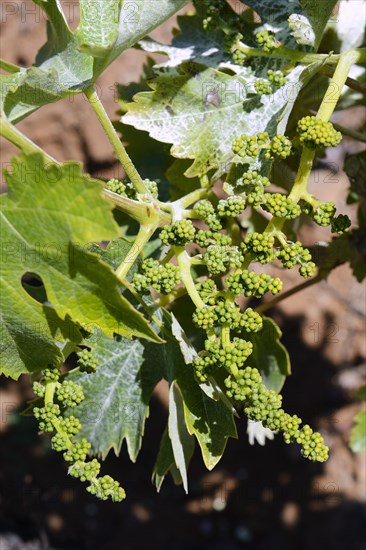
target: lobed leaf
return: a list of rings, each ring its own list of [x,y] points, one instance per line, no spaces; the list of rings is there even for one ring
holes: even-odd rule
[[[89,242],[112,239],[118,235],[118,227],[113,219],[110,205],[101,198],[101,184],[82,174],[78,163],[47,164],[41,155],[23,155],[12,160],[12,172],[5,172],[9,193],[0,197],[0,215],[3,253],[5,257],[1,265],[0,278],[2,302],[2,330],[6,339],[2,352],[2,372],[17,378],[22,372],[39,370],[50,363],[59,363],[63,358],[52,338],[64,320],[71,319],[86,328],[98,327],[111,337],[116,332],[127,337],[138,336],[160,341],[147,322],[120,294],[120,284],[110,267],[88,251]],[[27,273],[36,273],[44,285],[46,294],[54,309],[53,321],[57,320],[57,326],[52,328],[42,304],[35,300],[22,285],[22,277]],[[16,352],[16,360],[11,367],[9,356],[10,351]],[[70,339],[78,337],[71,333]]]

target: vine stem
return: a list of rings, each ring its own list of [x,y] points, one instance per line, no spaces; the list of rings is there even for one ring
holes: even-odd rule
[[[345,54],[322,54],[301,52],[281,46],[269,52],[259,48],[250,48],[238,41],[237,48],[249,57],[257,57],[288,58],[296,62],[299,62],[307,64],[319,61],[322,61],[327,64],[337,64]],[[352,53],[355,57],[355,62],[366,62],[366,48],[358,48],[345,53]]]
[[[333,113],[347,79],[349,71],[354,63],[362,61],[366,58],[366,49],[350,50],[338,56],[338,64],[318,111],[316,117],[324,122],[328,122]],[[305,146],[301,156],[299,168],[293,187],[288,197],[297,204],[302,198],[308,198],[307,187],[313,164],[316,153],[316,150],[311,150]],[[284,224],[285,220],[281,218],[273,217],[264,232],[275,234],[281,231]]]
[[[1,69],[8,72],[9,73],[16,73],[21,71],[21,68],[18,66],[14,64],[3,59],[0,59],[0,69]]]
[[[174,248],[177,261],[178,265],[180,269],[180,273],[182,281],[191,299],[197,308],[201,308],[205,307],[205,304],[201,298],[196,288],[191,272],[191,259],[184,247],[179,247],[175,246]]]
[[[28,138],[23,134],[12,124],[11,124],[3,114],[1,114],[0,121],[0,135],[6,139],[24,153],[30,155],[30,154],[39,153],[48,161],[54,163],[59,163],[55,159],[44,151],[37,145]]]
[[[138,233],[131,249],[128,255],[124,259],[120,265],[115,271],[116,276],[123,282],[123,281],[134,263],[142,251],[145,245],[149,240],[159,225],[156,223],[141,225]]]
[[[104,130],[114,150],[116,156],[121,163],[127,175],[130,179],[135,188],[138,193],[150,196],[150,193],[133,163],[121,141],[114,127],[103,106],[97,93],[94,88],[88,88],[84,93],[89,103],[94,111]]]

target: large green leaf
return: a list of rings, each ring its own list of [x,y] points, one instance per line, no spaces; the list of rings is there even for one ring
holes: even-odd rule
[[[203,174],[212,169],[219,175],[227,171],[229,163],[233,161],[234,156],[231,148],[233,139],[242,133],[252,134],[267,130],[272,134],[276,133],[277,125],[287,104],[295,98],[287,96],[281,89],[270,96],[250,96],[253,80],[245,78],[243,74],[232,76],[210,68],[205,69],[196,65],[187,64],[182,66],[182,74],[175,76],[160,76],[150,83],[153,92],[142,92],[136,95],[133,102],[126,106],[127,114],[122,117],[122,122],[148,132],[154,138],[160,141],[173,144],[171,151],[172,155],[181,159],[195,159],[184,175],[191,177]],[[289,82],[296,85],[303,68],[299,67],[290,73]]]
[[[113,448],[116,454],[120,453],[122,443],[125,438],[131,460],[135,461],[141,446],[145,422],[149,410],[148,406],[152,391],[163,375],[161,362],[157,359],[161,346],[155,346],[151,344],[146,346],[139,340],[111,339],[99,334],[88,340],[87,344],[90,345],[98,363],[97,372],[90,374],[72,373],[72,379],[80,384],[83,388],[85,399],[76,409],[70,411],[82,420],[82,430],[80,435],[87,438],[91,443],[94,452],[105,458],[109,451]]]
[[[13,89],[8,89],[8,76],[0,75],[0,81],[4,82],[2,89],[2,100],[4,111],[10,121],[17,122],[42,106],[76,93],[80,93],[93,84],[106,67],[111,63],[124,51],[167,19],[186,4],[188,0],[136,0],[132,2],[120,0],[81,0],[81,20],[78,28],[73,34],[68,27],[60,3],[56,0],[36,0],[48,15],[48,41],[40,50],[35,65],[21,72],[21,77],[12,78]]]
[[[291,374],[291,368],[289,355],[286,349],[280,341],[282,333],[276,323],[270,318],[264,318],[263,329],[257,333],[250,333],[244,337],[253,343],[253,351],[247,363],[259,370],[263,378],[263,382],[267,388],[280,392],[282,388],[287,376]]]
[[[11,368],[7,359],[2,368],[8,375],[17,376],[22,372],[39,369],[51,362],[60,362],[60,355],[51,340],[52,333],[40,303],[33,299],[22,286],[21,279],[25,273],[36,273],[44,284],[47,296],[60,320],[70,318],[86,328],[96,326],[111,336],[115,332],[130,338],[135,335],[160,341],[145,319],[120,295],[120,283],[109,266],[82,246],[94,241],[108,240],[118,236],[118,228],[113,219],[110,206],[101,196],[101,184],[82,174],[78,163],[46,164],[42,156],[37,154],[12,159],[12,172],[5,172],[9,193],[0,197],[2,247],[6,256],[1,264],[2,320],[7,349],[18,350],[18,359]]]
[[[184,411],[184,402],[178,386],[173,382],[170,387],[169,396],[169,410],[168,431],[174,457],[174,461],[180,473],[185,491],[188,493],[188,487],[187,470],[189,463],[194,451],[194,439],[188,432],[185,420]]]

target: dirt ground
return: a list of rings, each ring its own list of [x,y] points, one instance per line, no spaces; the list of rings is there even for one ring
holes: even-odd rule
[[[356,283],[348,267],[344,266],[333,272],[328,280],[284,302],[271,313],[284,332],[283,341],[290,353],[293,371],[284,388],[284,406],[322,431],[330,448],[330,458],[325,465],[311,464],[300,457],[297,449],[286,445],[278,438],[263,447],[248,444],[243,420],[238,425],[239,441],[229,441],[225,456],[213,472],[206,472],[197,451],[190,467],[190,491],[188,496],[168,478],[158,495],[149,480],[166,419],[165,388],[162,384],[153,399],[142,451],[135,465],[129,462],[125,447],[120,457],[108,456],[104,470],[122,481],[129,498],[122,504],[101,503],[86,493],[79,482],[67,477],[65,464],[60,456],[50,450],[48,440],[38,437],[35,420],[18,415],[32,394],[29,382],[25,377],[20,384],[1,380],[0,463],[0,550],[142,550],[146,548],[177,550],[234,550],[242,548],[250,550],[366,550],[366,478],[365,455],[354,455],[347,446],[353,417],[361,406],[353,397],[353,392],[365,382],[365,287]],[[20,129],[58,160],[78,159],[94,177],[121,177],[108,143],[82,96],[45,107],[20,124]],[[30,13],[31,1],[12,2],[20,8],[1,21],[1,56],[14,63],[29,65],[45,37],[45,22]],[[359,145],[348,137],[332,154],[320,170],[314,172],[311,187],[322,198],[334,198],[340,210],[354,216],[354,212],[344,201],[347,178],[340,170],[332,171],[330,167],[341,166],[345,155],[358,150]],[[103,101],[111,117],[117,111],[114,84],[137,81],[145,56],[141,52],[130,51],[112,65],[99,82]],[[339,114],[340,120],[358,130],[366,117],[363,109]],[[328,231],[310,225],[302,236],[306,245],[329,237]],[[2,166],[17,152],[11,145],[3,143]],[[168,41],[175,21],[169,21],[158,33],[159,38]],[[284,280],[286,289],[300,282],[296,274],[286,273]]]

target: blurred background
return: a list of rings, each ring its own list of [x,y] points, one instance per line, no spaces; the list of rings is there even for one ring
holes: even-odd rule
[[[283,341],[291,356],[293,372],[284,387],[284,405],[288,412],[297,414],[323,433],[330,448],[330,458],[326,464],[313,464],[300,458],[297,452],[278,438],[262,447],[248,445],[245,422],[238,423],[239,441],[230,440],[225,455],[213,472],[206,472],[197,450],[189,468],[190,490],[188,496],[167,477],[159,495],[149,480],[166,420],[166,386],[161,382],[154,394],[142,449],[135,465],[130,462],[124,445],[120,457],[108,456],[104,470],[120,480],[129,497],[121,504],[102,503],[90,496],[79,482],[67,476],[67,466],[60,455],[51,451],[49,441],[38,437],[36,420],[18,415],[33,396],[30,381],[24,376],[20,384],[4,379],[0,381],[0,550],[135,550],[148,548],[234,550],[242,548],[260,550],[366,550],[366,474],[365,455],[352,453],[348,445],[353,416],[363,406],[352,395],[365,381],[365,287],[356,283],[348,266],[340,266],[327,280],[281,303],[271,314],[284,332]],[[83,97],[77,96],[43,108],[18,125],[22,131],[59,161],[73,159],[82,161],[87,172],[96,177],[124,177],[112,155],[110,145]],[[26,66],[33,63],[37,51],[46,39],[46,21],[30,0],[7,2],[2,0],[1,37],[1,56],[14,63]],[[310,188],[323,200],[334,200],[339,211],[354,217],[354,209],[344,203],[349,181],[341,168],[346,155],[363,149],[353,138],[345,138],[340,146],[334,149],[313,174]],[[117,120],[116,83],[128,84],[139,80],[146,54],[131,49],[112,65],[99,81],[101,98],[112,120]],[[359,107],[336,114],[336,121],[358,131],[366,121],[365,107]],[[309,224],[300,236],[305,245],[329,239],[328,230]],[[174,17],[153,33],[155,38],[168,44],[176,21]],[[61,0],[71,25],[75,29],[78,19],[77,0]],[[2,141],[2,168],[18,152],[11,145]],[[299,283],[297,275],[286,272],[283,278],[287,289]]]

